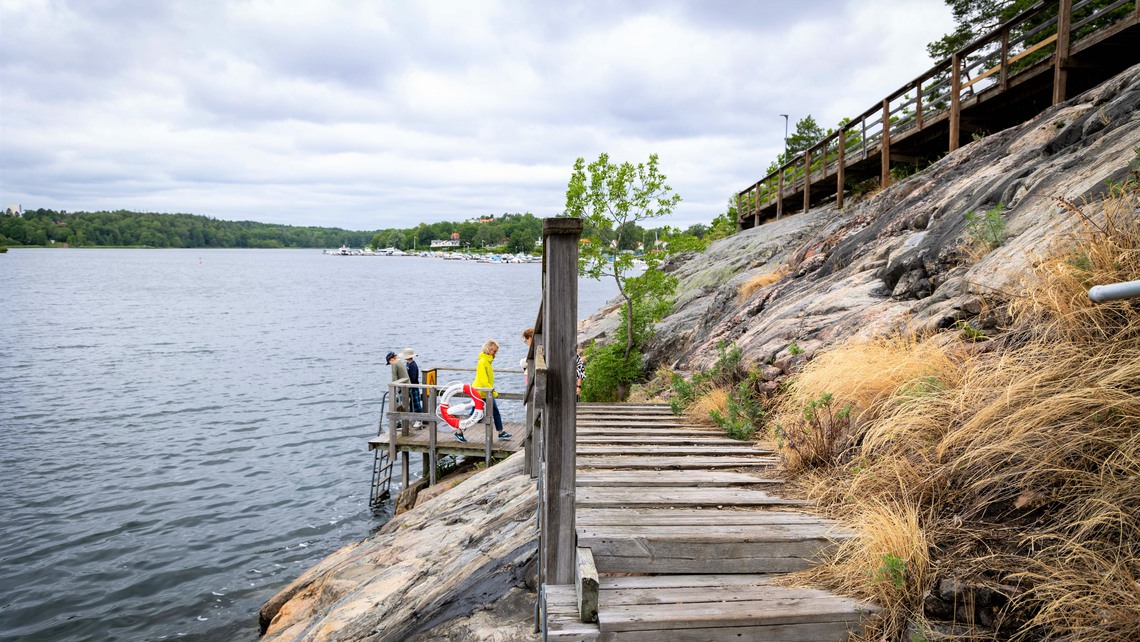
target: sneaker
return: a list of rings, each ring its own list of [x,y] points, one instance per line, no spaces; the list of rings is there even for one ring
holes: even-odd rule
[[[464,436],[465,435],[461,432],[455,432],[454,435],[455,439],[459,442],[463,443],[467,443],[467,441]]]
[[[498,433],[498,438],[502,440],[506,440],[511,438],[511,434],[510,434],[505,431]]]

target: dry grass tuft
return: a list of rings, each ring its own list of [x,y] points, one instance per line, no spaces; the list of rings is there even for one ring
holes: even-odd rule
[[[861,538],[843,547],[835,560],[814,573],[827,586],[877,600],[884,609],[882,637],[900,636],[907,621],[922,623],[922,594],[932,589],[939,573],[971,585],[1009,586],[1008,599],[993,615],[1003,639],[1045,639],[1123,642],[1140,640],[1140,303],[1135,300],[1096,305],[1086,299],[1090,285],[1140,279],[1140,212],[1135,191],[1111,198],[1095,218],[1081,210],[1082,228],[1030,274],[1024,297],[1010,304],[1010,327],[982,352],[968,345],[907,338],[844,345],[810,363],[784,400],[780,421],[794,421],[798,406],[827,391],[853,406],[849,458],[813,487],[812,498],[856,526]],[[905,582],[879,582],[884,567],[896,569],[905,568]]]
[[[738,301],[743,302],[756,292],[761,289],[775,283],[788,274],[787,267],[781,267],[772,272],[757,274],[746,281],[739,287],[738,294]]]
[[[715,410],[723,414],[726,412],[729,394],[728,390],[723,387],[713,387],[699,397],[690,405],[685,410],[685,415],[697,422],[708,422],[710,417],[710,412]]]

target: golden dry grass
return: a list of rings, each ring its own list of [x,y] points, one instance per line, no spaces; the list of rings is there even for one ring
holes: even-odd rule
[[[785,267],[781,267],[774,271],[755,275],[743,283],[738,290],[738,301],[742,302],[748,298],[757,291],[778,281],[786,275],[788,271]]]
[[[685,415],[697,422],[705,422],[709,421],[711,411],[715,410],[723,414],[726,412],[729,393],[727,389],[723,387],[714,387],[704,393],[685,409]]]
[[[829,587],[877,599],[884,610],[879,636],[898,636],[905,621],[922,621],[921,594],[931,589],[937,573],[951,573],[967,582],[997,581],[1017,588],[999,616],[1009,627],[1002,639],[1042,639],[1123,642],[1140,638],[1140,300],[1093,305],[1086,296],[1090,285],[1140,279],[1140,210],[1134,193],[1117,196],[1028,276],[1024,293],[1010,305],[1011,326],[985,352],[952,343],[908,338],[845,345],[816,357],[793,387],[780,417],[789,422],[802,402],[827,391],[855,405],[852,441],[859,446],[846,463],[817,479],[810,496],[857,527],[861,536],[816,574]],[[895,594],[871,580],[882,565],[882,555],[914,555],[905,543],[924,541],[933,556],[923,567],[907,556],[905,595]]]

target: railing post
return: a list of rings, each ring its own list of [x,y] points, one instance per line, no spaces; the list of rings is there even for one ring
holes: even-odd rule
[[[803,212],[808,212],[810,205],[810,194],[811,172],[811,152],[809,148],[804,154],[805,171],[804,180]]]
[[[951,88],[951,96],[949,120],[949,151],[952,152],[959,148],[960,128],[960,121],[961,61],[958,54],[956,53],[952,55]]]
[[[881,144],[881,179],[880,184],[884,188],[890,185],[890,104],[888,99],[884,99],[882,103],[882,110],[881,125],[882,129]]]
[[[428,420],[425,424],[429,431],[429,450],[428,454],[429,472],[429,486],[435,486],[436,480],[438,463],[437,442],[437,428],[438,421],[434,419],[436,407],[436,392],[434,388],[430,388],[423,391],[427,399],[426,412],[434,418]]]
[[[923,116],[922,109],[923,105],[922,100],[922,81],[921,79],[916,82],[916,131],[922,130],[923,124]]]
[[[543,440],[545,453],[543,504],[545,510],[542,558],[546,571],[543,576],[548,584],[569,584],[573,582],[576,543],[575,522],[576,434],[575,353],[577,325],[578,269],[578,245],[583,227],[582,220],[577,218],[548,218],[543,221],[543,235],[547,269],[543,303],[544,315],[544,351],[547,362],[547,374]]]
[[[1060,0],[1058,13],[1057,38],[1054,60],[1053,106],[1066,100],[1067,70],[1069,62],[1072,0]]]
[[[736,193],[737,217],[736,225],[737,229],[737,233],[743,230],[743,211],[742,198],[740,193]]]
[[[845,172],[845,148],[846,138],[845,136],[846,130],[841,128],[838,134],[837,180],[837,190],[836,194],[837,208],[842,209],[843,205]]]
[[[999,79],[999,87],[1002,92],[1008,89],[1008,69],[1009,47],[1009,29],[1007,27],[1002,29],[1001,46],[1001,53]]]
[[[778,220],[782,217],[783,211],[784,171],[782,166],[779,170],[778,183],[777,205],[776,219]]]

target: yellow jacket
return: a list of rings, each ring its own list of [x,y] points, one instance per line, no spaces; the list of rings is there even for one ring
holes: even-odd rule
[[[494,379],[493,364],[494,356],[481,352],[478,356],[475,381],[471,385],[475,388],[494,388]],[[494,396],[497,397],[499,393],[493,392]]]

